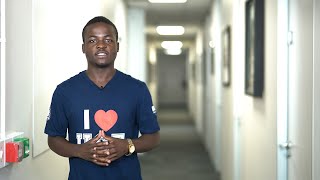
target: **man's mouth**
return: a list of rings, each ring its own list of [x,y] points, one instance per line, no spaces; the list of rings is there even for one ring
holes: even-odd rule
[[[96,56],[107,56],[108,54],[108,53],[104,51],[100,51],[96,53]]]

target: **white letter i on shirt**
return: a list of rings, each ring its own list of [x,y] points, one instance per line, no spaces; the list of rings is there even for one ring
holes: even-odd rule
[[[89,113],[89,110],[87,109],[85,109],[84,112],[83,116],[84,114],[84,129],[90,129]]]

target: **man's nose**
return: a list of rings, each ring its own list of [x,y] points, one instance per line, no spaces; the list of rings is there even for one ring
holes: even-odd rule
[[[98,40],[97,44],[97,48],[101,49],[99,48],[105,48],[107,44],[106,43],[104,40]]]

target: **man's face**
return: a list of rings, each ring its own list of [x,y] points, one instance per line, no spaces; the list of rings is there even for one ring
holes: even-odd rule
[[[85,53],[88,63],[88,67],[92,67],[103,68],[111,66],[113,67],[117,54],[119,45],[116,39],[116,35],[115,30],[111,25],[101,22],[99,22],[90,25],[86,27],[84,35],[84,44],[82,45],[82,49],[83,53]]]

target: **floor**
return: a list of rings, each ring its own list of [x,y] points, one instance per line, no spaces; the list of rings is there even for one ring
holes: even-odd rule
[[[142,171],[143,180],[216,180],[220,180],[219,175],[215,170],[204,147],[200,138],[196,132],[192,120],[185,109],[171,109],[169,110],[164,110],[158,111],[158,118],[160,125],[161,142],[159,147],[147,153],[140,155],[140,159]]]

